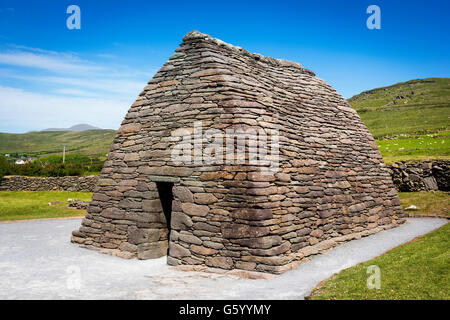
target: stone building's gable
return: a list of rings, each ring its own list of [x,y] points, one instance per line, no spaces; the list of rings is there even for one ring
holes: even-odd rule
[[[156,258],[168,254],[167,262],[171,265],[185,264],[194,265],[200,264],[227,269],[234,268],[279,273],[293,267],[309,255],[319,253],[342,242],[390,228],[402,222],[399,199],[373,138],[357,114],[334,89],[299,64],[252,54],[194,30],[185,36],[182,44],[148,84],[128,112],[115,138],[86,216],[79,230],[73,232],[72,241],[123,257]],[[180,128],[192,133],[193,143],[206,138],[193,129],[200,120],[203,132],[213,128],[221,131],[232,128],[274,130],[279,133],[279,170],[273,173],[261,171],[262,165],[249,164],[249,156],[253,155],[248,145],[245,164],[174,163],[171,158],[172,150],[183,139]]]

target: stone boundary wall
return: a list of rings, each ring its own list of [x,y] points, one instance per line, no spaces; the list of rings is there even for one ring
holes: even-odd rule
[[[98,176],[75,176],[53,177],[38,177],[16,176],[5,176],[0,182],[0,191],[63,191],[86,192],[93,192],[98,180]]]
[[[395,188],[399,191],[403,192],[426,191],[435,190],[450,191],[450,161],[442,160],[436,161],[412,162],[398,162],[387,166],[392,177]],[[13,176],[5,176],[0,183],[0,190],[5,191],[42,191],[59,190],[89,192],[93,192],[96,184],[98,180],[98,176],[93,176],[77,177],[73,176],[59,177],[35,177]]]
[[[413,162],[402,162],[394,163],[388,166],[395,188],[399,191],[404,192],[427,191],[433,190],[450,191],[450,161],[440,160],[435,161]]]

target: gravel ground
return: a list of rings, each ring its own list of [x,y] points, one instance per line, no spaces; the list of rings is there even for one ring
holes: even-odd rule
[[[79,227],[81,219],[67,219],[39,220],[20,222],[0,223],[0,299],[302,299],[309,294],[316,284],[341,270],[375,257],[418,236],[425,234],[447,223],[447,219],[427,218],[410,218],[407,223],[397,228],[384,231],[374,235],[346,243],[324,254],[316,256],[296,269],[279,276],[273,276],[269,279],[245,279],[235,275],[201,272],[191,272],[183,271],[167,266],[165,257],[153,260],[127,260],[81,248],[69,242],[71,231]]]

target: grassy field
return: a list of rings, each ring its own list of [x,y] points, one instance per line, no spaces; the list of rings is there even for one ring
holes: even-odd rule
[[[67,131],[53,131],[31,132],[23,134],[0,133],[0,153],[9,153],[11,154],[18,153],[19,155],[26,154],[27,156],[38,157],[62,153],[63,144],[66,144],[66,151],[68,154],[73,153],[79,153],[89,155],[101,155],[105,156],[109,151],[116,133],[116,130],[88,130],[79,132]]]
[[[358,113],[375,138],[386,163],[405,160],[421,161],[419,160],[450,159],[450,78],[430,78],[414,80],[376,89],[365,91],[347,100]],[[387,141],[386,137],[395,137]]]
[[[13,191],[0,191],[0,221],[13,220],[19,220],[45,218],[81,216],[86,214],[86,210],[78,210],[66,208],[68,204],[67,199],[70,198],[74,198],[89,202],[92,198],[92,193],[80,192],[56,191],[21,191],[17,192]],[[50,206],[48,202],[60,201],[61,202]]]
[[[412,135],[395,139],[377,140],[376,142],[383,157],[386,164],[405,160],[414,161],[418,161],[430,159],[436,160],[439,159],[450,159],[450,131],[446,131],[438,134]]]
[[[363,121],[369,129],[374,137],[377,138],[407,133],[412,134],[435,133],[449,129],[450,109],[450,103],[446,105],[432,106],[419,105],[409,106],[394,106],[386,107],[371,111],[364,110],[357,110]]]
[[[400,299],[450,299],[450,224],[447,224],[436,231],[394,249],[376,258],[345,270],[335,275],[314,291],[313,299],[387,299],[391,300]],[[440,214],[449,216],[450,200],[450,194],[443,192],[412,192],[408,193],[398,193],[403,209],[413,204],[417,206],[418,210],[407,212],[411,214],[431,215]],[[367,269],[371,264],[379,267],[381,271],[381,289],[368,289],[366,283],[368,276]]]
[[[421,215],[426,215],[430,216],[437,215],[443,215],[450,216],[450,194],[447,192],[438,191],[432,192],[422,191],[424,192],[400,192],[399,195],[400,201],[403,208],[406,208],[412,205],[414,205],[419,208],[416,210],[407,210],[408,214],[412,216],[416,214]]]
[[[369,300],[379,299],[394,300],[422,300],[435,299],[450,300],[450,224],[447,224],[436,231],[424,236],[420,237],[409,243],[395,248],[388,252],[376,258],[345,270],[332,277],[314,293],[313,299],[346,299]],[[367,268],[372,265],[380,267],[381,277],[380,289],[368,289],[366,282],[370,274],[367,274]]]

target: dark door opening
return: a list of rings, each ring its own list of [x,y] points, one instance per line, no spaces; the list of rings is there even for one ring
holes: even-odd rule
[[[165,217],[166,219],[167,224],[167,228],[169,233],[168,237],[170,237],[171,225],[171,216],[172,204],[173,196],[172,189],[174,184],[170,182],[157,182],[157,188]]]

